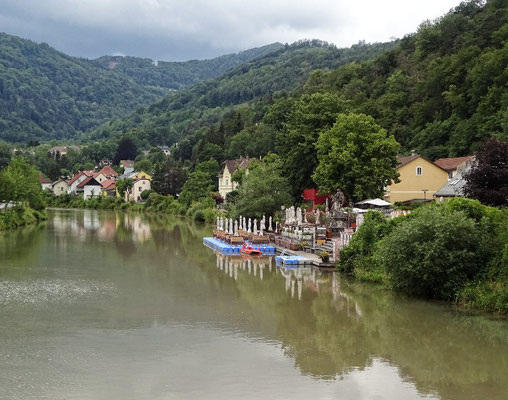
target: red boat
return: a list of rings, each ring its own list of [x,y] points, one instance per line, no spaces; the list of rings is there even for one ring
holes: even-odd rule
[[[258,248],[256,249],[246,243],[244,243],[240,250],[240,253],[250,255],[262,255],[262,251]]]

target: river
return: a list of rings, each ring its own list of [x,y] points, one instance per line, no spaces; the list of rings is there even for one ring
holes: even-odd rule
[[[225,399],[454,399],[508,400],[508,321],[456,311],[451,306],[401,297],[375,286],[359,284],[312,268],[289,270],[278,268],[272,257],[250,260],[222,258],[202,244],[202,237],[211,234],[209,229],[181,219],[87,210],[52,210],[45,224],[0,234],[0,399]]]

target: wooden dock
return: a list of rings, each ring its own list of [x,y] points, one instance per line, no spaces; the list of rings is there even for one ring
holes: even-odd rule
[[[312,265],[316,266],[320,268],[335,269],[335,263],[331,262],[326,263],[322,262],[321,258],[315,254],[302,251],[290,250],[286,248],[271,243],[270,245],[275,247],[277,256],[282,254],[289,255],[300,256],[310,260]]]

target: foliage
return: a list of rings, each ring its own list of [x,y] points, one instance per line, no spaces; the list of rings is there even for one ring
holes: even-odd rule
[[[231,212],[234,219],[241,215],[254,218],[259,218],[263,215],[272,216],[279,210],[282,205],[287,206],[292,202],[292,198],[290,194],[290,187],[287,179],[281,176],[282,163],[279,157],[273,154],[268,154],[261,162],[253,163],[249,166],[249,173],[244,179],[242,184],[238,189],[238,197],[234,203]]]
[[[464,213],[447,210],[443,207],[426,207],[418,210],[413,217],[402,222],[388,235],[381,241],[375,255],[381,265],[389,275],[391,284],[395,290],[417,296],[439,299],[454,299],[456,293],[470,281],[477,277],[485,261],[484,247],[482,233],[473,220],[469,219]]]
[[[484,204],[495,206],[504,206],[508,205],[508,141],[502,141],[494,139],[489,139],[478,151],[475,155],[475,163],[469,172],[465,176],[466,184],[464,188],[465,195],[479,200]]]
[[[313,176],[320,190],[325,193],[335,192],[339,189],[345,193],[350,201],[356,202],[363,199],[381,197],[384,192],[384,188],[394,181],[398,182],[397,162],[397,155],[400,147],[393,137],[377,125],[372,117],[361,114],[339,114],[336,122],[330,130],[320,133],[316,146],[319,163]]]
[[[189,177],[183,186],[180,196],[179,195],[179,200],[183,205],[188,206],[194,201],[198,201],[200,199],[204,197],[209,197],[211,192],[214,188],[214,183],[210,175],[203,171],[196,170],[189,175]]]
[[[121,160],[134,160],[137,155],[137,147],[133,140],[128,138],[126,138],[119,141],[116,152],[113,158],[113,165],[118,165]]]
[[[124,178],[126,179],[118,179],[116,182],[116,189],[121,198],[124,198],[127,191],[130,191],[133,187],[133,180],[129,178]]]
[[[42,192],[38,177],[38,173],[25,159],[15,156],[4,172],[0,172],[0,180],[1,184],[0,195],[0,201],[19,203],[28,203],[33,209],[42,210],[45,206],[41,199]]]
[[[176,161],[173,157],[169,156],[164,162],[156,164],[152,178],[152,188],[158,193],[162,195],[170,195],[175,196],[179,194],[186,180],[186,172],[181,161]]]
[[[359,227],[358,231],[354,234],[348,246],[341,251],[337,266],[339,271],[349,274],[357,275],[361,271],[375,271],[379,269],[373,256],[378,242],[394,229],[395,222],[386,218],[383,214],[377,211],[368,211],[365,215],[363,224]]]
[[[47,217],[45,211],[38,211],[28,207],[20,205],[14,207],[7,210],[0,210],[0,230],[12,229],[27,225],[36,223],[45,220]]]
[[[146,201],[151,194],[154,193],[155,193],[155,191],[151,189],[145,189],[140,195],[141,199],[144,201]]]

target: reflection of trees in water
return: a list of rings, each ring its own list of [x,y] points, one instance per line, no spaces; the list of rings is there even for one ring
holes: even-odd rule
[[[37,249],[39,248],[45,227],[45,223],[39,223],[41,224],[32,225],[11,230],[1,231],[0,234],[0,267],[8,264],[17,264],[21,263],[26,264],[29,259],[34,259],[37,255]],[[0,272],[4,272],[1,267]]]
[[[271,272],[265,267],[262,281],[243,267],[245,261],[217,255],[217,267],[236,284],[241,298],[246,300],[263,313],[266,319],[276,321],[276,333],[286,354],[293,359],[302,373],[322,379],[331,379],[371,365],[373,359],[382,359],[398,368],[403,379],[413,383],[420,392],[426,394],[437,394],[443,399],[485,398],[494,399],[508,399],[508,386],[504,384],[508,369],[508,329],[506,321],[494,321],[457,313],[439,304],[403,298],[376,286],[353,283],[340,278],[335,274],[323,275],[318,272],[316,278],[312,277],[312,269],[287,270],[276,268]],[[303,288],[300,296],[298,287]]]

